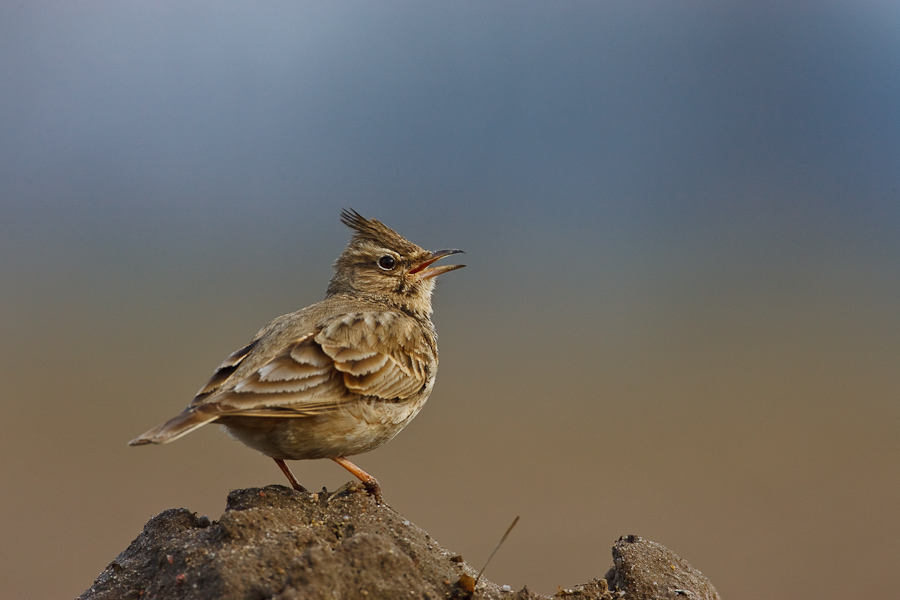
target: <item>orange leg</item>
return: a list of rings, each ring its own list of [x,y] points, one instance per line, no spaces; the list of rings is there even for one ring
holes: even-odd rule
[[[339,457],[331,459],[346,469],[356,477],[361,480],[368,493],[373,496],[378,504],[383,504],[383,498],[380,485],[376,479],[361,469],[350,461],[343,457]]]
[[[273,459],[288,479],[295,490],[306,493],[307,489],[303,486],[298,481],[284,461],[280,459]]]

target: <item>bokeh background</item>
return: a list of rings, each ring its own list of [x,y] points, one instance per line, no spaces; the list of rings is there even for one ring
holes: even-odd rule
[[[476,566],[482,564],[515,514],[523,518],[486,573],[494,582],[545,593],[604,575],[616,537],[634,533],[667,545],[708,575],[726,599],[888,597],[895,594],[900,535],[900,2],[877,2],[341,2],[28,2],[0,3],[0,482],[0,596],[11,598],[69,598],[81,593],[154,514],[176,506],[218,518],[230,489],[286,482],[274,464],[210,426],[165,447],[127,448],[126,441],[182,409],[224,356],[242,345],[269,319],[319,300],[349,233],[337,220],[343,206],[380,219],[426,248],[463,247],[468,268],[445,276],[437,290],[435,321],[441,336],[441,373],[428,407],[397,440],[357,461],[381,480],[389,504]],[[341,486],[349,475],[328,460],[293,465],[296,473],[312,489]]]

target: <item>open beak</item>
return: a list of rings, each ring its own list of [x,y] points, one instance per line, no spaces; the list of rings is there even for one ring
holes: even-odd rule
[[[445,265],[437,267],[430,267],[430,265],[444,257],[465,252],[458,249],[445,249],[431,252],[430,256],[409,271],[410,274],[420,273],[420,279],[428,279],[444,273],[464,267],[465,265]]]

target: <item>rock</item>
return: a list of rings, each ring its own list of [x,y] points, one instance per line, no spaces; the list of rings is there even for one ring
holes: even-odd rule
[[[148,599],[282,600],[352,598],[379,599],[411,598],[512,600],[549,599],[526,590],[512,591],[481,578],[475,587],[476,570],[389,507],[378,504],[357,486],[351,484],[334,493],[308,494],[280,486],[232,491],[221,519],[213,522],[183,509],[170,509],[149,520],[141,534],[106,568],[79,600]],[[634,590],[663,594],[676,584],[688,586],[697,581],[678,578],[684,573],[701,575],[663,547],[632,536],[620,539],[613,551],[617,565],[606,575],[633,599],[677,597],[669,595],[638,596]],[[573,600],[611,600],[622,595],[609,593],[606,581],[601,579],[567,589],[560,588],[554,598]],[[663,587],[647,588],[640,572],[646,563],[659,569],[663,563],[677,566],[677,573],[665,573],[668,579],[652,575]],[[684,587],[690,598],[718,598],[712,586],[702,578],[712,595],[699,595],[701,587]]]
[[[624,600],[636,599],[711,600],[720,600],[718,593],[706,577],[687,562],[660,544],[632,535],[620,537],[613,547],[614,566],[605,576],[610,585],[620,592],[624,592]]]

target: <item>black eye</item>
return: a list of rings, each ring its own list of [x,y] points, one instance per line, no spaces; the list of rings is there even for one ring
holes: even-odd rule
[[[388,271],[393,270],[396,266],[396,261],[394,257],[390,255],[386,255],[381,257],[378,261],[378,266],[382,269]]]

